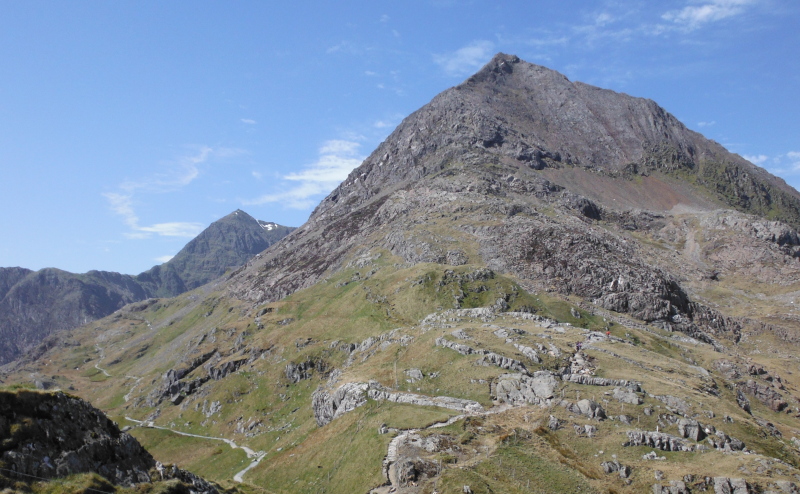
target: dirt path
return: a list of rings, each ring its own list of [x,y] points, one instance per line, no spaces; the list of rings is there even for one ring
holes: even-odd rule
[[[257,452],[245,446],[238,445],[232,440],[225,438],[206,436],[184,432],[156,425],[151,421],[142,421],[126,416],[125,419],[129,421],[137,424],[143,427],[164,430],[179,435],[196,438],[224,442],[234,449],[241,449],[246,453],[247,457],[254,460],[245,468],[234,475],[233,480],[238,483],[243,482],[243,475],[251,469],[255,467],[262,460],[266,453],[262,451]]]

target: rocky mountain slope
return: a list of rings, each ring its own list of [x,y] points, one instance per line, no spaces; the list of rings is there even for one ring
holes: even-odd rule
[[[200,286],[221,276],[226,270],[239,266],[291,232],[293,228],[256,220],[241,210],[236,211],[213,223],[185,246],[173,259],[136,276],[100,271],[76,274],[52,268],[43,269],[35,272],[21,268],[0,268],[0,364],[8,362],[41,342],[42,338],[55,332],[70,329],[105,316],[130,303],[158,296],[174,296]]]
[[[794,306],[800,286],[799,194],[785,183],[687,128],[653,102],[572,82],[548,69],[500,53],[477,74],[408,117],[368,159],[319,205],[307,223],[218,283],[178,297],[134,303],[108,318],[45,342],[35,356],[4,369],[4,380],[69,387],[122,422],[157,425],[130,430],[158,459],[176,461],[220,483],[269,492],[796,492],[800,481],[800,316]],[[250,448],[209,455],[221,437]]]

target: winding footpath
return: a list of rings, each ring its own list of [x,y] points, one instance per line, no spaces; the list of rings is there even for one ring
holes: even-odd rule
[[[266,454],[262,451],[257,452],[245,446],[238,445],[232,440],[225,438],[206,436],[184,432],[156,425],[151,421],[141,421],[125,416],[125,419],[143,427],[164,430],[179,435],[196,438],[209,440],[220,441],[226,443],[234,449],[240,449],[244,451],[249,459],[254,459],[247,467],[234,475],[233,480],[238,483],[243,482],[243,475],[259,464]]]
[[[97,363],[93,366],[107,377],[112,377],[112,375],[107,372],[108,371],[100,367],[99,366],[99,362],[100,362],[105,358],[104,351],[99,345],[95,345],[95,349],[99,352],[100,358],[98,359],[98,363]]]
[[[257,452],[245,446],[238,445],[231,439],[206,436],[188,433],[160,426],[156,426],[152,421],[141,421],[125,416],[125,419],[143,427],[164,430],[179,435],[209,440],[222,441],[229,445],[234,449],[242,449],[246,454],[248,459],[252,459],[248,466],[234,475],[233,480],[238,483],[242,483],[244,475],[250,470],[258,465],[262,459],[266,456],[266,452],[261,451]],[[99,345],[95,345],[100,357],[94,367],[101,372],[107,377],[113,377],[108,371],[100,367],[99,364],[105,357],[104,350]],[[124,397],[125,402],[128,402],[133,392],[143,378],[125,374],[125,378],[136,380],[133,385]],[[148,320],[147,324],[152,328]]]

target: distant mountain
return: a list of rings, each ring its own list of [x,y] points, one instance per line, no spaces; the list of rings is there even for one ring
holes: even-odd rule
[[[24,268],[0,268],[0,364],[7,362],[41,342],[42,338],[52,333],[73,328],[105,316],[130,303],[153,297],[171,297],[198,287],[221,276],[226,270],[238,267],[291,232],[294,228],[256,220],[243,211],[238,210],[212,224],[191,241],[171,260],[135,276],[103,271],[90,271],[81,275],[53,268],[46,268],[35,272]]]
[[[164,297],[171,297],[198,287],[222,275],[230,268],[241,266],[254,255],[264,250],[290,233],[295,228],[257,220],[240,209],[213,223],[185,246],[178,254],[166,263],[156,266],[136,276],[136,281],[145,286],[151,296]]]

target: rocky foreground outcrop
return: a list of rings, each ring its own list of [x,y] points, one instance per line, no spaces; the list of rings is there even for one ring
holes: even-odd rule
[[[128,486],[171,479],[178,479],[197,494],[217,494],[217,489],[207,481],[191,473],[172,466],[166,467],[157,462],[131,435],[120,431],[116,424],[87,402],[62,392],[48,393],[29,391],[0,391],[0,466],[4,471],[1,478],[27,481],[34,477],[49,479],[84,473],[97,473],[115,485]]]

